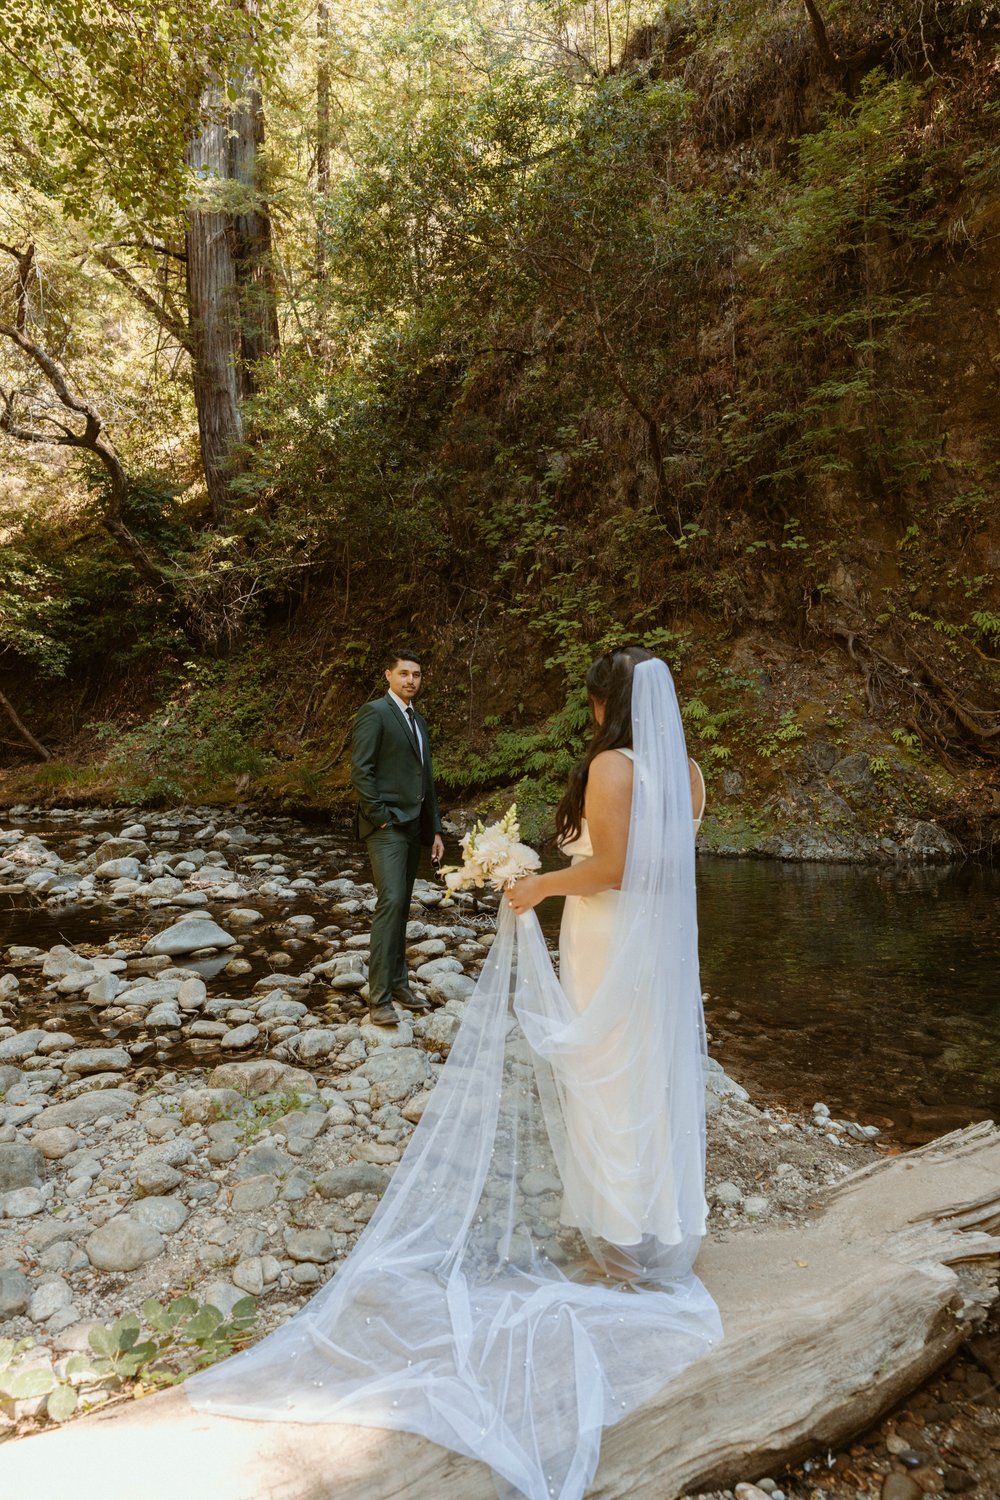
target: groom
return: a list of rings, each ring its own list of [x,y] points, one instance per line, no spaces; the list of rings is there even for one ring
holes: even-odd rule
[[[372,1023],[389,1026],[398,1023],[392,1000],[417,1013],[431,1010],[429,1003],[413,994],[408,986],[405,958],[406,925],[421,843],[430,845],[433,860],[440,860],[444,851],[440,816],[434,785],[427,721],[411,707],[421,685],[422,669],[417,654],[401,650],[388,653],[383,664],[388,694],[363,705],[354,719],[350,781],[359,799],[358,832],[367,845],[378,896],[372,925],[369,970],[369,1012]]]

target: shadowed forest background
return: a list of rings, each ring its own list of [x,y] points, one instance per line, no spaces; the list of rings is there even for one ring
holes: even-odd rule
[[[380,654],[397,641],[423,651],[444,805],[517,796],[536,834],[587,730],[581,671],[597,649],[636,638],[663,652],[678,676],[690,746],[710,781],[709,847],[824,857],[991,851],[1000,827],[1000,531],[998,520],[1000,333],[1000,4],[924,0],[673,4],[386,0],[383,5],[31,0],[0,21],[0,790],[5,801],[253,801],[302,810],[343,800],[351,715],[377,685]]]

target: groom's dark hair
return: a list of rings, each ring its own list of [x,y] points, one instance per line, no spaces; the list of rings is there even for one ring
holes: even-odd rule
[[[391,670],[401,661],[411,661],[422,668],[423,664],[421,657],[417,652],[407,649],[400,648],[386,651],[383,661],[383,670]]]

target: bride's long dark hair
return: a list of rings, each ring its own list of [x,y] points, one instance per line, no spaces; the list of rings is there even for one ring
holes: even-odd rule
[[[565,843],[577,838],[581,832],[587,783],[591,763],[598,754],[606,750],[633,747],[631,711],[632,677],[636,663],[652,659],[654,653],[639,645],[611,648],[593,661],[586,674],[585,686],[592,703],[596,701],[604,705],[604,721],[596,726],[591,742],[583,759],[571,772],[566,791],[556,810],[555,820],[558,842]]]

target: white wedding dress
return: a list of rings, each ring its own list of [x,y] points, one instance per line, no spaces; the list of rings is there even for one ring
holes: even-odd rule
[[[191,1403],[209,1413],[290,1423],[349,1423],[410,1431],[490,1465],[501,1496],[543,1500],[581,1500],[597,1468],[602,1430],[639,1406],[722,1338],[717,1308],[692,1268],[705,1227],[704,1033],[698,973],[690,783],[680,717],[670,675],[661,661],[646,661],[634,670],[632,715],[635,771],[626,869],[598,966],[570,939],[571,991],[588,999],[579,1010],[557,980],[534,911],[519,920],[502,902],[497,934],[434,1092],[388,1187],[350,1257],[300,1312],[254,1347],[191,1378],[186,1387]],[[605,1242],[625,1247],[642,1269],[638,1284],[582,1278],[576,1267],[600,1259]]]
[[[648,1232],[665,1242],[677,1237],[679,1227],[670,1171],[656,1174],[657,1195],[650,1194],[648,1179],[636,1174],[636,1136],[653,1131],[650,1155],[662,1161],[670,1160],[671,1148],[666,1111],[650,1122],[636,1106],[636,1095],[627,1069],[621,1069],[603,1089],[604,1109],[596,1116],[589,1102],[578,1108],[570,1103],[566,1118],[570,1177],[562,1219],[593,1234],[614,1247],[632,1246]],[[559,979],[568,1001],[579,1014],[585,1011],[603,981],[612,956],[619,911],[619,891],[611,888],[589,896],[567,896],[559,936]],[[560,844],[562,854],[576,864],[594,855],[588,824],[584,816],[578,837]],[[705,786],[700,767],[692,762],[701,786],[700,807],[704,810]],[[634,750],[622,749],[618,752],[634,761]],[[695,833],[701,822],[701,814],[692,820]]]

